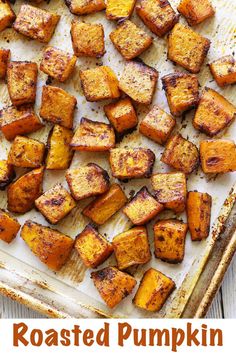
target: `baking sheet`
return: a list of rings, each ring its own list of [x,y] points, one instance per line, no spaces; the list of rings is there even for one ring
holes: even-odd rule
[[[90,271],[85,269],[75,252],[65,267],[57,274],[50,271],[32,254],[22,239],[18,237],[11,245],[0,244],[0,249],[2,269],[9,270],[13,279],[16,275],[28,280],[34,284],[44,284],[44,288],[50,289],[50,293],[64,297],[64,301],[82,305],[86,308],[91,306],[109,316],[136,317],[150,317],[149,313],[136,309],[132,304],[131,300],[136,290],[112,312],[104,305],[90,279]],[[102,23],[105,29],[106,53],[104,57],[99,60],[95,59],[79,58],[72,78],[63,85],[53,80],[52,85],[58,86],[67,90],[77,98],[78,102],[75,118],[75,127],[82,116],[99,121],[107,121],[103,113],[103,105],[107,103],[88,103],[82,94],[79,77],[79,70],[94,67],[102,64],[110,66],[120,78],[124,65],[124,61],[120,55],[113,47],[109,39],[109,34],[115,27],[115,22],[107,21],[103,12],[79,18],[71,14],[62,0],[52,0],[49,4],[42,4],[38,7],[47,9],[61,15],[61,19],[49,44],[73,53],[70,35],[70,25],[73,18],[94,23]],[[144,271],[150,267],[154,267],[173,278],[177,285],[177,289],[172,295],[160,313],[151,315],[157,317],[180,317],[193,288],[206,261],[218,232],[224,219],[222,216],[215,225],[215,230],[207,240],[200,243],[191,242],[189,233],[187,237],[185,258],[182,264],[176,265],[171,265],[158,260],[153,257],[150,263],[133,271],[138,283]],[[196,27],[197,31],[210,39],[212,43],[207,60],[209,62],[223,55],[232,54],[236,46],[236,28],[234,19],[236,14],[236,2],[228,0],[218,0],[213,2],[217,10],[216,17]],[[235,173],[211,177],[207,177],[199,170],[188,178],[188,190],[208,191],[213,196],[212,225],[221,213],[226,218],[236,198],[236,193],[232,189],[235,179]],[[10,48],[12,53],[12,60],[28,60],[40,63],[44,45],[28,39],[10,29],[0,33],[0,45],[4,48]],[[160,39],[154,36],[154,43],[141,57],[145,63],[154,67],[159,71],[160,78],[165,75],[176,70],[184,71],[166,60],[166,38]],[[160,158],[163,148],[134,131],[120,142],[118,146],[148,147],[153,150],[157,158],[153,172],[160,172],[169,171],[168,167],[160,162]],[[80,214],[84,206],[88,204],[89,200],[78,202],[78,207],[65,219],[60,222],[55,228],[73,237],[79,233],[89,221]],[[131,224],[120,211],[98,230],[110,240],[117,234],[130,228]],[[110,172],[107,153],[94,153],[76,152],[73,159],[71,167],[90,162],[97,163]],[[193,112],[189,112],[183,119],[177,118],[177,131],[198,145],[200,141],[207,137],[194,130],[191,123]],[[208,67],[204,65],[199,76],[199,80],[202,87],[206,85],[222,93],[232,102],[236,105],[235,87],[229,87],[223,90],[219,89],[212,79]],[[64,171],[46,171],[43,186],[45,192],[57,182],[61,182],[67,188],[64,178]],[[146,179],[120,183],[128,196],[145,185],[150,187],[150,181]],[[158,86],[153,102],[159,105],[168,112],[168,105],[159,79]],[[48,224],[39,212],[34,210],[18,218],[22,225],[28,218],[48,226]],[[47,80],[47,76],[39,71],[37,98],[35,109],[38,113],[41,99],[41,88]],[[6,158],[10,145],[1,134],[0,139],[0,158]],[[6,86],[1,81],[0,88],[1,105],[3,106],[10,103]],[[46,143],[48,131],[52,127],[48,126],[30,136],[40,140]],[[235,122],[225,133],[223,137],[235,140],[236,132]],[[150,108],[136,104],[138,115],[140,122]],[[0,192],[0,208],[6,208],[6,196],[5,192]],[[149,226],[151,249],[153,254],[153,244],[152,229],[155,219]],[[99,268],[115,264],[114,255]],[[149,33],[149,31],[134,14],[132,19]],[[175,217],[173,213],[166,211],[157,218]],[[220,208],[231,192],[230,201],[220,213]],[[13,7],[17,14],[22,1],[17,1]],[[177,217],[186,221],[185,214]],[[170,1],[175,8],[178,1]],[[34,288],[31,288],[31,296],[34,296]],[[78,316],[82,314],[77,312]]]

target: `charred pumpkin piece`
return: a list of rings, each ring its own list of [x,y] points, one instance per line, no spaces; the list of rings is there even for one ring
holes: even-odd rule
[[[213,17],[215,13],[215,11],[210,0],[181,0],[180,4],[178,6],[178,11],[185,17],[187,21],[190,26],[194,26],[200,23],[201,23],[207,19]]]
[[[5,242],[9,243],[13,241],[13,240],[16,236],[20,228],[20,226],[19,222],[8,213],[4,210],[0,209],[0,239]]]
[[[192,241],[200,241],[207,238],[209,234],[210,228],[211,212],[212,200],[211,196],[207,193],[193,192],[189,192],[187,200],[187,213],[189,230],[191,235]]]
[[[9,49],[5,49],[1,48],[0,51],[0,79],[5,79],[6,76],[8,63],[10,59],[10,51]],[[1,19],[0,21],[0,27],[1,25]],[[0,3],[0,7],[1,9],[1,5]]]
[[[66,173],[66,179],[72,195],[74,199],[79,200],[94,196],[96,196],[104,193],[108,190],[110,185],[108,173],[102,168],[94,163],[91,163],[86,166],[70,169]]]
[[[77,205],[73,199],[66,189],[60,184],[56,184],[54,187],[45,192],[45,193],[35,200],[35,206],[41,213],[52,225],[57,223],[70,213],[70,211]]]
[[[49,228],[29,220],[23,225],[21,232],[21,236],[23,240],[24,240],[36,257],[49,268],[55,271],[59,271],[68,259],[71,253],[74,244],[74,240],[68,236],[63,234],[57,230]]]
[[[178,263],[182,262],[184,257],[185,251],[185,242],[186,236],[188,229],[188,225],[178,220],[172,219],[167,220],[162,220],[157,222],[154,226],[154,238],[155,256],[160,259],[169,263]]]
[[[23,214],[29,211],[34,207],[34,203],[37,198],[41,195],[42,191],[42,185],[44,169],[43,167],[36,169],[27,173],[16,180],[16,181],[9,185],[7,192],[8,201],[8,205],[7,209],[12,212],[19,213]]]
[[[220,87],[223,87],[227,85],[231,85],[236,83],[236,62],[235,58],[231,55],[228,55],[216,60],[209,65],[212,74],[215,80]]]
[[[152,219],[164,209],[163,205],[161,204],[151,195],[146,187],[143,187],[125,207],[124,206],[123,212],[131,221],[133,224],[138,225],[143,225],[147,223]]]
[[[169,278],[159,271],[155,269],[151,268],[145,272],[135,296],[133,300],[134,305],[142,309],[149,311],[155,312],[160,311],[166,301],[175,288],[175,284],[173,280]]]
[[[10,5],[10,3],[6,0],[1,0],[0,3],[0,32],[9,27],[11,27],[11,26],[14,21],[16,17],[14,12]]]
[[[0,190],[4,190],[6,187],[6,186],[10,184],[15,177],[15,174],[13,166],[9,164],[7,160],[0,160]]]
[[[112,174],[115,178],[121,179],[146,178],[150,177],[152,172],[155,159],[155,155],[151,150],[142,148],[132,148],[128,149],[124,148],[115,148],[110,151],[110,163]]]
[[[85,228],[77,237],[75,243],[75,248],[86,267],[91,268],[95,268],[103,263],[113,252],[113,247],[110,242],[109,242],[101,235],[98,232],[93,226],[89,224]]]
[[[104,10],[106,7],[105,1],[103,0],[66,0],[66,4],[68,7],[71,13],[75,14],[76,15],[86,15]]]
[[[100,196],[89,204],[83,211],[83,215],[86,216],[99,225],[103,224],[109,219],[119,210],[126,204],[127,198],[121,187],[117,184],[113,184],[107,192]]]
[[[200,156],[202,169],[204,173],[213,173],[215,174],[220,173],[224,173],[236,171],[236,146],[234,141],[229,140],[225,140],[207,140],[201,141],[200,146]]]
[[[129,18],[132,14],[136,1],[137,0],[107,0],[106,13],[106,17],[110,20],[121,20]]]
[[[147,231],[145,227],[135,227],[118,235],[114,237],[112,243],[114,250],[119,269],[122,270],[134,265],[146,264],[150,261],[151,255],[150,251]]]
[[[131,293],[136,284],[136,280],[131,276],[125,273],[120,271],[114,267],[108,267],[91,273],[91,277],[93,281],[95,286],[100,294],[100,295],[105,302],[109,308],[113,308],[118,305],[121,301]]]

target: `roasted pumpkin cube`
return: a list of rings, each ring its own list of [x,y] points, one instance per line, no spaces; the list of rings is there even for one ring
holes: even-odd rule
[[[106,17],[110,20],[120,20],[129,18],[132,14],[136,1],[137,0],[107,0],[106,13]]]
[[[152,219],[164,209],[163,205],[161,204],[151,195],[146,187],[143,187],[125,207],[124,206],[123,212],[131,221],[133,224],[138,225],[142,225],[147,223]]]
[[[220,87],[223,87],[227,85],[231,85],[236,83],[236,62],[235,58],[231,55],[228,55],[216,60],[209,65],[212,74],[215,80]]]
[[[163,77],[162,80],[163,87],[165,91],[171,113],[175,116],[181,116],[184,112],[193,108],[198,104],[199,98],[199,85],[197,76],[195,75],[186,74],[181,72],[174,72],[176,73],[169,74]]]
[[[120,93],[118,85],[118,80],[115,74],[112,69],[107,66],[101,66],[96,68],[80,71],[81,86],[87,101],[93,102],[107,99],[116,98],[120,97]]]
[[[14,21],[16,17],[14,12],[11,7],[8,1],[6,0],[0,0],[0,32],[4,30],[5,28],[10,27]]]
[[[88,151],[96,151],[98,152],[110,150],[111,148],[115,146],[115,134],[113,129],[111,125],[104,123],[90,120],[86,118],[82,118],[78,127],[76,130],[71,142],[71,146],[73,150]]]
[[[48,46],[44,51],[42,60],[40,64],[40,70],[44,72],[44,73],[57,80],[60,82],[65,82],[71,75],[75,67],[76,61],[77,60],[76,56],[64,51],[54,47],[50,46]]]
[[[175,134],[177,135],[172,136],[167,143],[166,147],[162,156],[161,161],[174,168],[188,174],[192,173],[194,169],[198,168],[199,162],[199,153],[197,147],[191,142],[183,138],[180,134]]]
[[[194,26],[200,23],[209,18],[214,16],[215,12],[215,11],[210,0],[181,0],[180,4],[178,6],[178,11],[185,17],[187,21],[190,26]]]
[[[4,190],[5,189],[7,185],[11,183],[15,176],[15,174],[13,166],[9,164],[7,160],[0,160],[0,190]]]
[[[21,226],[20,226],[19,222],[8,213],[4,210],[0,209],[0,239],[4,241],[5,242],[10,243],[16,236]]]
[[[103,263],[113,252],[113,247],[110,242],[107,241],[93,226],[89,224],[85,228],[76,238],[75,244],[75,248],[86,267],[95,268]]]
[[[9,185],[8,190],[7,188],[8,205],[7,209],[12,212],[16,213],[20,213],[22,214],[27,212],[31,210],[34,206],[34,201],[39,197],[42,192],[42,185],[44,169],[42,166],[41,168],[35,169],[25,174],[16,180],[16,181]]]
[[[71,29],[71,36],[74,53],[77,57],[94,57],[98,58],[102,57],[105,53],[104,30],[103,25],[101,24],[86,23],[75,21],[73,19]]]
[[[70,147],[70,143],[73,135],[72,131],[66,128],[62,127],[56,124],[51,131],[48,138],[48,151],[46,159],[46,169],[51,170],[63,170],[69,168],[73,156],[73,152]]]
[[[57,223],[70,213],[71,210],[77,205],[69,193],[62,185],[58,183],[52,188],[45,192],[45,193],[35,200],[35,206],[41,213],[52,225]]]
[[[25,104],[30,104],[35,102],[36,96],[37,79],[38,71],[37,64],[32,62],[23,62],[15,61],[8,63],[7,74],[7,83],[9,95],[13,105],[18,106]]]
[[[40,116],[46,121],[63,126],[63,127],[71,129],[73,126],[74,113],[77,102],[76,98],[67,92],[60,88],[51,86],[43,86],[42,95],[42,99],[40,111]]]
[[[183,212],[185,209],[187,193],[187,186],[186,177],[184,173],[180,172],[170,172],[168,173],[160,173],[154,174],[151,178],[152,187],[154,191],[156,200],[160,203],[167,209],[172,209],[174,212],[179,213]]]
[[[185,251],[185,242],[186,236],[188,229],[188,225],[178,220],[172,219],[167,220],[162,220],[157,222],[154,226],[154,238],[155,256],[160,259],[166,262],[171,263],[178,263],[182,262],[184,257]]]
[[[236,171],[236,146],[234,141],[229,140],[225,140],[207,140],[201,141],[200,146],[200,156],[202,169],[204,173],[224,173]]]
[[[53,35],[57,24],[60,18],[60,16],[56,14],[47,11],[24,3],[21,7],[16,19],[12,27],[18,32],[30,38],[35,39],[39,41],[44,43],[48,43]]]
[[[193,241],[200,241],[207,238],[209,234],[210,230],[211,212],[212,201],[212,197],[207,193],[194,192],[188,192],[187,205],[187,214],[189,230]]]
[[[66,4],[69,8],[70,12],[76,15],[85,15],[101,11],[105,9],[106,7],[105,1],[103,0],[66,0]]]
[[[38,141],[30,138],[21,136],[17,136],[14,140],[11,146],[10,151],[8,155],[8,162],[13,165],[19,167],[33,168],[41,166],[43,162],[45,150],[45,146],[44,143]]]
[[[142,121],[140,124],[139,128],[139,132],[145,136],[162,145],[165,144],[175,126],[176,122],[174,118],[165,112],[156,105],[155,105]]]
[[[83,211],[83,215],[86,216],[99,225],[103,224],[109,219],[119,210],[126,204],[127,198],[124,192],[121,187],[117,184],[113,184],[107,192],[100,196],[89,204]]]
[[[181,66],[192,73],[198,73],[200,70],[206,57],[210,47],[210,40],[202,36],[198,33],[194,31],[190,28],[179,23],[175,25],[168,38],[168,59]]]
[[[119,269],[122,270],[134,265],[146,264],[150,261],[151,255],[150,251],[147,231],[145,227],[139,226],[140,227],[135,227],[118,235],[114,237],[112,243],[114,250]]]
[[[41,129],[43,125],[39,118],[35,113],[32,107],[28,106],[22,106],[17,108],[13,106],[9,106],[4,108],[0,112],[0,117],[1,123],[0,121],[1,130],[5,137],[8,141],[14,140],[17,135],[23,135],[31,133]]]
[[[108,190],[110,185],[108,173],[101,167],[93,163],[90,163],[86,166],[67,170],[66,175],[66,179],[72,195],[74,199],[79,200],[94,196],[96,196],[104,193]]]
[[[121,301],[131,293],[136,284],[136,280],[132,276],[120,271],[114,267],[108,267],[91,273],[91,277],[93,281],[95,286],[103,299],[109,308],[113,308],[118,305]]]
[[[142,53],[149,48],[152,43],[152,37],[147,34],[142,29],[132,22],[127,20],[118,25],[118,26],[115,30],[110,33],[110,38],[112,42],[116,48],[125,59],[129,60],[134,58],[138,56]]]
[[[155,312],[161,310],[161,309],[168,298],[175,288],[175,284],[174,281],[156,269],[150,268],[145,272],[141,281],[139,287],[133,300],[134,305],[142,309],[149,311]]]
[[[136,112],[130,99],[128,98],[124,98],[119,100],[118,101],[104,106],[104,110],[107,117],[114,128],[118,133],[124,133],[129,130],[134,128],[137,124],[138,123],[138,119],[136,113]]]
[[[151,176],[155,159],[155,155],[150,149],[140,148],[132,148],[128,149],[124,148],[116,148],[111,150],[110,155],[110,163],[112,174],[115,178],[121,179],[142,178],[147,178]]]
[[[236,107],[232,104],[225,98],[217,92],[206,87],[201,96],[199,104],[193,120],[193,124],[194,128],[201,131],[209,136],[214,136],[222,131],[231,124],[236,116]]]
[[[179,16],[173,9],[170,4],[168,0],[141,0],[139,4],[137,5],[136,9],[137,13],[142,20],[151,31],[155,34],[160,37],[164,36],[168,32],[169,32],[178,21],[179,20]]]
[[[59,271],[68,259],[71,253],[73,246],[74,242],[72,238],[54,229],[49,228],[29,220],[23,225],[21,232],[21,237],[26,243],[34,254],[38,257],[41,262],[47,265],[47,267],[55,271]]]
[[[126,63],[122,76],[119,83],[119,88],[125,93],[138,103],[145,104],[151,104],[154,94],[158,78],[158,72],[153,68],[144,64],[143,62],[139,61],[131,61]]]
[[[8,49],[2,49],[1,47],[0,52],[0,79],[4,79],[6,75],[8,63],[10,59],[10,50]],[[1,4],[0,6],[1,8]]]

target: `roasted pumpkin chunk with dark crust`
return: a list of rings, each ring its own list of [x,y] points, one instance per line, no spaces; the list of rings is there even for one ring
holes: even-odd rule
[[[25,174],[19,178],[11,184],[9,186],[7,190],[8,204],[7,209],[12,212],[17,213],[21,213],[21,214],[25,213],[29,211],[34,207],[34,203],[37,198],[41,195],[42,191],[42,185],[44,169],[42,166],[41,168],[35,169]]]
[[[186,177],[184,173],[178,172],[171,172],[167,173],[158,173],[153,175],[151,179],[152,187],[155,193],[155,197],[158,202],[162,204],[165,208],[174,210],[174,212],[179,213],[184,212],[185,208],[187,193],[187,188]]]
[[[121,20],[129,18],[132,14],[136,1],[137,0],[107,0],[106,3],[107,3],[106,10],[106,17],[110,20]]]
[[[198,107],[193,120],[193,125],[195,129],[199,130],[209,136],[214,136],[222,131],[231,124],[236,116],[236,107],[232,104],[225,98],[217,92],[206,87],[202,93]]]
[[[5,242],[9,243],[13,241],[13,240],[16,236],[21,226],[20,225],[18,221],[12,216],[4,210],[0,209],[0,239]]]
[[[72,131],[59,125],[55,125],[49,134],[47,146],[48,151],[46,159],[46,169],[51,170],[63,170],[69,168],[71,161],[73,157],[73,151],[71,150],[70,143],[73,135]]]
[[[193,241],[200,241],[208,237],[210,230],[211,212],[212,200],[211,196],[207,193],[194,192],[188,192],[187,203],[187,214],[189,230]]]
[[[86,216],[99,225],[103,224],[109,219],[119,210],[126,204],[127,198],[124,192],[121,187],[117,184],[113,184],[107,192],[100,196],[89,204],[83,211],[83,215]]]
[[[34,168],[41,166],[43,162],[45,150],[45,145],[37,140],[26,137],[21,136],[17,136],[14,140],[11,146],[8,156],[8,162],[13,165],[17,167]]]
[[[91,277],[93,281],[95,286],[100,294],[100,295],[105,302],[109,308],[113,308],[118,305],[121,301],[131,293],[136,284],[136,280],[131,276],[126,273],[120,271],[114,267],[108,267],[91,273]]]
[[[115,254],[119,269],[122,270],[134,265],[145,264],[151,260],[151,254],[149,246],[148,235],[147,231],[145,227],[139,226],[123,232],[114,237],[112,242],[114,249]]]
[[[26,243],[34,254],[49,268],[55,271],[59,271],[68,259],[71,253],[74,244],[74,240],[68,236],[63,234],[57,230],[49,228],[29,220],[25,222],[25,223],[21,231],[21,237]]]
[[[181,116],[184,112],[193,108],[198,104],[199,98],[199,85],[197,76],[180,72],[174,72],[176,73],[169,74],[163,77],[162,80],[163,87],[166,93],[167,98],[171,113],[175,116]]]
[[[72,195],[74,199],[79,200],[94,196],[96,196],[104,193],[108,190],[110,185],[109,180],[109,175],[104,169],[94,163],[90,163],[86,166],[80,167],[72,169],[67,170],[66,175],[66,179]]]
[[[115,146],[115,134],[113,129],[111,125],[104,123],[90,120],[86,118],[82,118],[79,125],[76,130],[71,142],[71,146],[73,150],[88,151],[95,151],[100,152],[109,150]]]
[[[43,57],[41,62],[40,65],[40,70],[44,72],[44,73],[57,80],[60,82],[65,82],[71,75],[75,67],[76,61],[77,60],[76,56],[57,48],[51,46],[47,46],[49,47],[46,47],[43,53]]]
[[[199,164],[199,153],[197,147],[191,142],[183,138],[180,134],[175,134],[177,135],[172,136],[167,143],[165,150],[162,156],[161,161],[172,167],[185,173],[190,174],[193,170],[197,168]]]
[[[133,224],[138,225],[142,225],[147,223],[152,219],[164,209],[163,205],[161,204],[151,195],[146,187],[143,187],[134,197],[124,208],[123,211],[126,216],[130,219]]]
[[[179,23],[175,25],[168,38],[168,59],[181,66],[192,73],[197,73],[199,72],[207,54],[210,47],[210,40],[202,36],[190,28]]]
[[[118,101],[104,106],[104,110],[107,117],[114,128],[118,133],[124,133],[129,130],[133,128],[137,125],[138,121],[138,120],[135,109],[134,108],[132,102],[129,98],[125,98],[118,100]]]
[[[188,225],[178,220],[172,219],[167,220],[162,220],[157,222],[154,226],[154,238],[155,256],[160,259],[167,262],[172,263],[179,263],[183,261],[185,250],[185,242],[186,236],[188,229]]]
[[[228,55],[214,61],[209,65],[212,74],[215,80],[220,87],[223,87],[227,85],[231,85],[236,83],[236,62],[235,58],[231,55]]]
[[[0,160],[0,190],[4,190],[5,189],[7,185],[11,183],[15,176],[15,174],[13,166],[9,164],[7,160]]]
[[[132,22],[127,20],[119,24],[117,28],[110,33],[110,38],[112,42],[116,48],[125,59],[128,60],[132,59],[138,56],[142,53],[148,48],[149,48],[152,43],[152,37],[147,34],[140,28]]]
[[[36,63],[31,62],[17,61],[13,61],[8,64],[7,71],[7,85],[10,98],[13,105],[18,106],[25,104],[31,104],[35,102],[36,96],[37,78],[38,72],[38,68]]]
[[[71,36],[74,53],[77,57],[94,57],[98,58],[102,57],[105,53],[104,29],[102,24],[86,23],[80,22],[73,20],[71,28]]]
[[[142,121],[140,124],[139,128],[139,132],[149,138],[158,143],[162,145],[166,142],[175,126],[176,122],[174,118],[165,112],[156,105],[155,105]]]
[[[103,0],[65,0],[66,4],[69,8],[70,12],[76,15],[86,15],[104,10],[106,7],[105,1]]]
[[[10,51],[9,49],[5,49],[1,48],[0,51],[0,79],[4,79],[5,77],[6,76],[8,63],[10,59]],[[0,22],[1,24],[1,19]],[[0,6],[1,8],[1,4]]]
[[[190,26],[194,26],[200,23],[209,18],[214,16],[215,12],[214,8],[213,8],[211,0],[181,0],[180,4],[178,6],[178,11],[185,17],[187,21]]]
[[[42,98],[40,111],[40,115],[44,120],[54,124],[58,124],[66,128],[72,129],[73,125],[74,113],[77,102],[76,98],[67,92],[60,88],[51,86],[43,86],[42,94]]]
[[[236,146],[234,141],[229,140],[225,140],[207,140],[201,141],[200,146],[200,153],[201,163],[202,169],[204,173],[224,173],[236,171]]]
[[[53,35],[56,26],[60,18],[60,16],[56,14],[47,11],[24,3],[21,7],[16,19],[12,27],[18,32],[26,36],[44,43],[48,43]]]
[[[163,306],[169,296],[175,288],[175,284],[173,280],[169,278],[162,273],[156,269],[150,268],[145,272],[135,296],[133,300],[134,305],[142,309],[149,311],[156,312],[160,310]]]
[[[160,37],[164,36],[168,32],[169,32],[178,21],[179,19],[179,15],[175,13],[168,0],[141,0],[139,4],[137,5],[136,9],[137,13],[142,20],[151,31]]]
[[[1,130],[5,137],[8,141],[14,140],[17,135],[23,135],[31,133],[36,131],[40,129],[44,126],[37,115],[35,113],[32,107],[28,106],[22,106],[17,108],[13,106],[9,106],[4,108],[0,111],[0,122]]]
[[[1,0],[0,3],[0,32],[4,30],[5,28],[10,27],[14,21],[16,17],[14,12],[11,7],[8,1],[6,0]]]
[[[101,66],[96,68],[80,71],[80,75],[81,83],[82,88],[87,101],[94,102],[102,100],[116,98],[120,97],[120,93],[118,85],[118,80],[115,74],[111,68],[107,66]]]
[[[74,200],[66,189],[60,184],[56,184],[55,186],[47,191],[37,199],[35,201],[35,206],[42,214],[51,224],[56,224],[67,215],[69,214],[72,209],[77,205]]]
[[[86,267],[91,268],[95,268],[102,264],[113,252],[113,247],[111,243],[107,241],[105,237],[102,236],[93,226],[89,224],[85,228],[76,238],[75,244],[75,248]]]
[[[145,104],[151,104],[154,94],[158,78],[158,72],[153,68],[144,64],[143,62],[139,61],[131,61],[126,63],[122,76],[119,83],[119,88],[125,93],[138,103]]]
[[[143,148],[115,148],[110,151],[110,163],[112,174],[115,178],[121,179],[143,178],[147,178],[151,176],[155,159],[155,154],[151,150]]]

